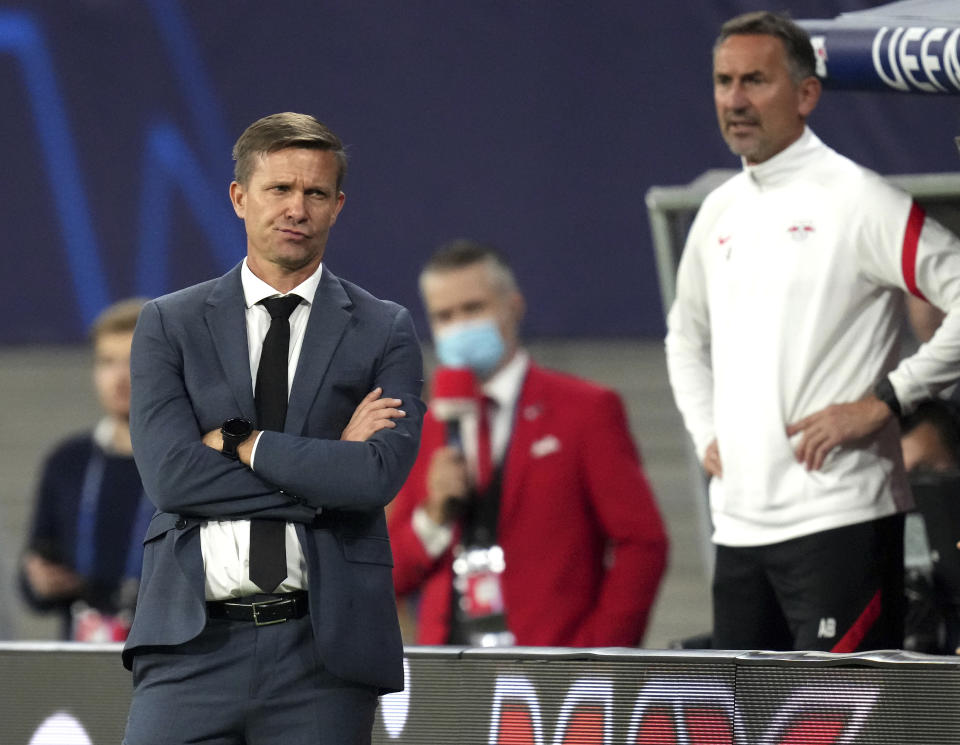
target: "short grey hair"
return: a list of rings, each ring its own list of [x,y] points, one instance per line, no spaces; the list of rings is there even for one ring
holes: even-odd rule
[[[479,264],[487,265],[492,280],[498,290],[505,294],[518,291],[518,287],[514,273],[502,253],[490,245],[467,239],[460,238],[445,244],[437,249],[421,270],[419,277],[420,290],[422,296],[425,278],[429,275],[452,271]]]

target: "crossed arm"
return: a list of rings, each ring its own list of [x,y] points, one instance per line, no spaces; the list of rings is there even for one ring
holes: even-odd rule
[[[395,428],[396,424],[393,420],[407,416],[406,412],[398,408],[402,403],[401,399],[382,397],[383,389],[378,387],[364,397],[358,406],[340,437],[340,441],[357,442],[364,442],[382,429]],[[261,431],[255,429],[248,438],[237,447],[238,460],[247,466],[251,466],[254,447]],[[223,449],[222,431],[218,428],[206,433],[202,439],[203,444],[219,452]]]
[[[161,511],[209,519],[260,517],[310,523],[320,509],[366,509],[387,504],[398,490],[415,458],[424,406],[419,397],[422,374],[420,351],[408,312],[398,311],[371,376],[378,387],[362,400],[337,440],[337,434],[302,436],[277,432],[258,433],[256,472],[243,463],[229,460],[212,451],[220,448],[219,432],[205,431],[229,414],[234,400],[225,383],[208,380],[203,371],[214,368],[217,361],[203,359],[207,349],[183,349],[194,341],[182,332],[168,331],[180,318],[168,322],[156,305],[149,302],[142,312],[133,343],[131,425],[137,462],[148,496]],[[249,462],[252,437],[243,458]],[[397,407],[402,398],[405,416]]]

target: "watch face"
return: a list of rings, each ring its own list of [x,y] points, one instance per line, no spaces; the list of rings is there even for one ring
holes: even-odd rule
[[[244,437],[249,435],[252,430],[252,425],[248,420],[241,418],[233,418],[223,422],[222,429],[223,434],[233,437]]]

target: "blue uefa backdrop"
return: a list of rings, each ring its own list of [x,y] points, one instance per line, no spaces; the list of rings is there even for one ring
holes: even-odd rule
[[[415,281],[418,267],[438,243],[465,235],[494,242],[511,256],[531,303],[525,333],[534,336],[658,336],[663,323],[643,196],[650,185],[686,183],[708,167],[736,167],[715,129],[710,86],[710,47],[720,21],[755,3],[688,0],[670,3],[447,0],[300,2],[145,0],[34,0],[0,5],[0,100],[4,101],[0,193],[5,269],[0,274],[0,344],[80,340],[87,322],[107,301],[134,294],[157,295],[217,275],[243,257],[243,233],[227,201],[231,143],[250,121],[277,110],[301,110],[318,115],[345,139],[352,157],[346,208],[332,235],[326,260],[333,271],[414,309],[423,332]],[[952,138],[960,129],[959,98],[829,93],[811,123],[825,141],[885,174],[959,169]],[[806,0],[796,17],[825,18],[875,5],[861,0]]]

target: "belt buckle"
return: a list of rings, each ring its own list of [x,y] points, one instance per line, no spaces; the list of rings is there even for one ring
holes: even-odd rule
[[[273,606],[282,603],[287,603],[291,601],[287,600],[278,600],[276,601],[254,601],[251,605],[253,621],[256,626],[263,626],[283,623],[289,619],[285,618],[281,618],[270,620],[261,621],[258,614],[258,607]]]

